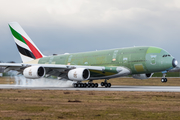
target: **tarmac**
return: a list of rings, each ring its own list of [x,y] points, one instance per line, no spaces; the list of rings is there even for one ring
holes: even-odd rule
[[[20,89],[37,90],[73,90],[90,91],[133,91],[150,92],[180,92],[180,87],[178,86],[111,86],[111,88],[100,87],[96,88],[81,88],[65,87],[59,87],[55,86],[57,87],[49,86],[34,86],[18,85],[0,85],[0,89]]]

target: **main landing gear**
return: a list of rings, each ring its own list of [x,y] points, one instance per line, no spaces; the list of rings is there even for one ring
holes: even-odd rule
[[[97,88],[98,87],[98,83],[92,83],[92,80],[91,80],[87,83],[81,83],[81,81],[77,82],[78,83],[73,83],[74,88]],[[111,87],[111,83],[107,83],[108,78],[107,80],[106,78],[104,82],[101,82],[101,86],[103,87],[104,85],[106,88],[110,88]]]
[[[107,80],[106,78],[104,82],[101,82],[101,86],[105,86],[107,89],[107,87],[111,87],[111,83],[107,83],[108,78]]]
[[[94,83],[88,82],[90,83],[85,83],[77,82],[79,83],[75,83],[73,84],[74,88],[97,88],[98,87],[98,83]]]
[[[164,73],[162,78],[161,81],[163,83],[167,82],[167,78],[165,78],[166,74]]]

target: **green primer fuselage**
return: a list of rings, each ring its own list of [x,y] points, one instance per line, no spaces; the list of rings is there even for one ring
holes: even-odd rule
[[[38,65],[39,64],[54,64],[73,65],[94,66],[103,66],[106,68],[104,72],[90,70],[91,74],[91,77],[99,77],[117,74],[116,68],[120,66],[129,69],[131,72],[131,74],[145,74],[164,71],[168,70],[173,68],[172,62],[173,58],[169,53],[164,50],[160,48],[154,47],[133,47],[131,48],[125,48],[106,50],[89,52],[79,53],[67,54],[52,56],[46,57],[39,59]]]

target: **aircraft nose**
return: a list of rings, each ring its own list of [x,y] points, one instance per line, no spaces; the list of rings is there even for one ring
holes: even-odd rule
[[[174,66],[175,68],[178,64],[178,61],[174,58],[172,61],[173,68]]]

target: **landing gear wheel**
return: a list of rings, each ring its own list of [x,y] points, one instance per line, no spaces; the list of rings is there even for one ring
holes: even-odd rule
[[[167,78],[165,78],[165,82],[167,82]]]
[[[101,82],[101,86],[105,86],[107,89],[107,87],[111,87],[111,83],[107,83],[108,78],[107,80],[106,78],[104,82]]]
[[[95,84],[93,83],[91,83],[91,87],[94,88],[95,86]]]
[[[108,83],[108,87],[110,88],[111,87],[111,83]]]
[[[164,82],[164,78],[162,78],[161,80],[162,84]]]
[[[86,88],[87,87],[87,83],[84,83],[84,87]]]
[[[161,80],[162,83],[167,82],[167,78],[165,77],[166,75],[164,72]]]
[[[81,88],[81,84],[79,82],[78,84],[77,82],[78,88]]]
[[[162,78],[161,81],[162,83],[167,82],[167,78]]]
[[[105,86],[105,83],[103,82],[101,82],[101,86]]]
[[[80,88],[83,88],[84,86],[84,84],[82,83],[80,83]]]
[[[95,88],[93,87],[97,88],[98,87],[98,83],[73,83],[73,87],[76,88],[87,88],[85,87],[91,88]]]
[[[98,83],[96,83],[93,85],[97,88],[98,87]]]
[[[78,87],[77,83],[75,83],[73,84],[74,88],[77,88]]]
[[[92,87],[91,86],[91,83],[88,83],[88,88]]]
[[[107,88],[108,87],[108,83],[105,83],[105,87]]]

